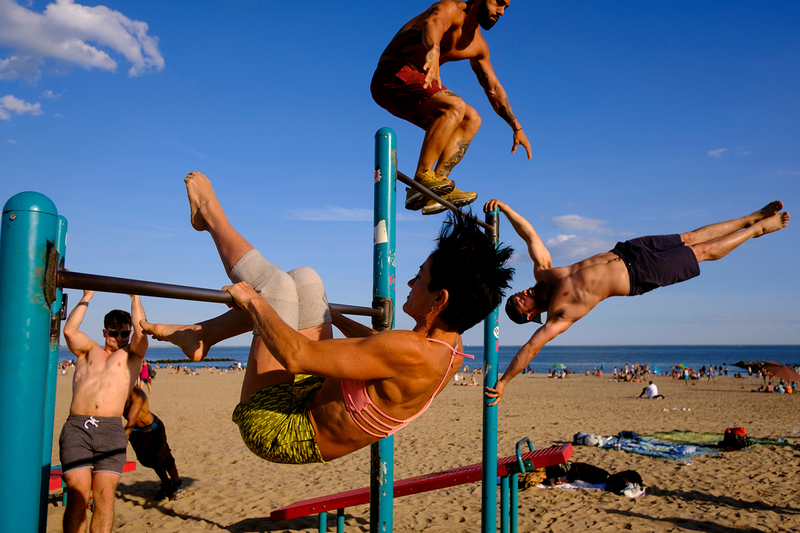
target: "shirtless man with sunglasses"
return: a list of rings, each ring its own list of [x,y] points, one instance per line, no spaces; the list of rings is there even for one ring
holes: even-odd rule
[[[139,296],[131,296],[131,313],[115,309],[104,316],[104,347],[91,340],[88,335],[79,330],[94,291],[84,291],[83,297],[70,314],[64,326],[64,334],[67,345],[76,358],[70,414],[62,430],[59,441],[59,451],[68,498],[63,521],[64,532],[86,532],[86,509],[91,494],[94,500],[91,528],[91,532],[111,532],[114,521],[114,501],[115,491],[126,459],[127,435],[121,420],[126,402],[137,379],[148,344],[147,336],[143,334],[139,321],[146,319]]]

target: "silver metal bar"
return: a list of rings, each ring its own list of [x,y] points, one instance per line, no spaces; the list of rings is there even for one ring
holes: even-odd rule
[[[232,305],[233,300],[230,294],[225,291],[184,286],[154,282],[144,281],[59,270],[57,274],[57,287],[72,289],[93,290],[110,293],[127,294],[195,301],[199,301]],[[330,303],[330,307],[344,314],[367,316],[379,316],[383,313],[382,309]]]

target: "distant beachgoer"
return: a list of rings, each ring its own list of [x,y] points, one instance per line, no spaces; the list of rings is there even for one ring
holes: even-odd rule
[[[378,333],[329,309],[322,279],[307,266],[288,273],[271,264],[232,227],[216,197],[209,180],[201,173],[191,173],[186,179],[193,228],[211,233],[226,272],[235,284],[222,288],[233,296],[236,310],[197,325],[141,324],[155,338],[175,343],[191,360],[202,360],[214,343],[256,329],[241,390],[240,402],[232,414],[246,445],[255,454],[271,462],[299,464],[328,461],[341,457],[395,433],[423,413],[463,364],[461,334],[485,318],[500,303],[513,271],[505,266],[513,250],[494,246],[473,220],[455,214],[443,225],[435,249],[421,266],[417,275],[408,283],[411,290],[403,308],[417,323],[412,331],[395,330]],[[349,339],[332,339],[333,324]]]
[[[699,262],[719,260],[748,240],[781,230],[789,224],[790,214],[782,211],[783,203],[779,201],[772,202],[760,210],[740,218],[703,227],[688,233],[669,235],[643,237],[619,243],[611,251],[599,254],[565,267],[553,267],[550,254],[531,224],[507,205],[497,200],[491,200],[484,205],[484,211],[488,212],[497,208],[504,213],[517,233],[527,243],[529,254],[534,264],[533,272],[537,282],[536,286],[512,295],[506,302],[506,313],[515,323],[542,322],[541,313],[547,313],[546,321],[517,353],[494,388],[487,387],[486,396],[496,399],[492,405],[499,402],[509,381],[519,373],[544,346],[594,309],[601,301],[614,296],[631,296],[643,294],[657,288],[685,281],[700,274]]]
[[[186,494],[186,490],[179,475],[173,455],[167,442],[164,424],[156,415],[149,410],[149,404],[147,396],[140,387],[135,385],[126,403],[123,415],[127,421],[125,431],[138,460],[143,466],[153,469],[161,481],[161,487],[157,499],[169,498],[171,500],[178,500]]]
[[[151,385],[150,368],[147,362],[144,361],[140,370],[139,376],[137,381],[137,385],[141,388],[143,383],[147,386],[148,390],[148,394],[151,393]]]
[[[87,532],[87,507],[91,495],[94,505],[90,526],[91,532],[111,532],[114,522],[114,501],[116,488],[126,461],[127,439],[121,420],[125,403],[136,379],[148,346],[147,336],[143,334],[140,324],[146,317],[138,296],[131,296],[131,312],[113,310],[105,315],[103,334],[105,341],[103,347],[91,340],[80,328],[94,291],[84,291],[83,297],[71,312],[64,326],[64,336],[69,349],[76,357],[69,414],[59,437],[59,453],[67,495],[67,503],[63,518],[63,528],[66,533]]]
[[[663,395],[659,394],[657,386],[651,381],[650,381],[648,386],[644,387],[638,398],[644,397],[642,396],[647,395],[648,399],[663,399],[664,397]]]

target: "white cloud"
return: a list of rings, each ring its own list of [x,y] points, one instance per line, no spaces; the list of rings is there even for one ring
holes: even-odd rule
[[[8,139],[7,142],[11,144],[17,144],[17,142],[16,141],[12,139]]]
[[[778,175],[796,176],[800,176],[800,171],[794,170],[784,169],[780,169],[775,173]]]
[[[0,120],[10,120],[12,111],[16,115],[28,113],[37,116],[42,114],[41,107],[38,102],[34,104],[28,103],[11,95],[7,95],[0,98]]]
[[[286,218],[292,220],[317,221],[373,221],[374,213],[373,209],[359,208],[325,207],[327,208],[315,208],[290,210],[287,214]]]
[[[42,92],[40,96],[43,98],[54,99],[56,99],[63,95],[65,91],[62,91],[62,93],[56,94],[51,90],[46,90]]]
[[[555,216],[551,221],[551,224],[556,227],[568,231],[582,231],[603,232],[608,231],[603,226],[608,223],[606,221],[595,219],[587,218],[572,214],[572,215]]]
[[[728,152],[727,148],[721,148],[717,149],[708,151],[707,156],[710,157],[717,158],[721,158],[723,153]]]
[[[546,242],[546,246],[554,257],[571,260],[587,258],[595,254],[608,251],[613,247],[615,243],[604,238],[588,236],[588,237],[573,235],[564,235],[562,234],[550,239]]]
[[[41,71],[46,59],[57,60],[83,67],[88,70],[95,68],[114,72],[118,64],[103,47],[123,56],[131,65],[128,71],[128,76],[136,76],[164,68],[164,60],[158,48],[158,38],[148,35],[148,25],[144,22],[132,20],[121,13],[103,6],[90,7],[77,4],[72,0],[58,0],[48,5],[41,14],[20,5],[15,0],[0,0],[0,43],[12,49],[12,55],[5,59],[0,59],[0,79],[7,80],[21,78],[33,83],[41,78]]]

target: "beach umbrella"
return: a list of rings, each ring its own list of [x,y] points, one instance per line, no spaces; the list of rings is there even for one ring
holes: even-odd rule
[[[678,364],[680,365],[675,365],[671,368],[674,370],[682,370],[686,368],[687,367],[683,364]]]
[[[566,365],[565,365],[561,363],[554,364],[552,368],[557,369],[565,369],[567,368]]]
[[[651,365],[652,371],[657,374],[660,374],[660,370],[659,367],[655,366],[656,365]]]
[[[800,382],[800,374],[799,374],[791,368],[783,364],[776,362],[768,362],[764,361],[762,369],[770,373],[775,377],[788,382]]]

